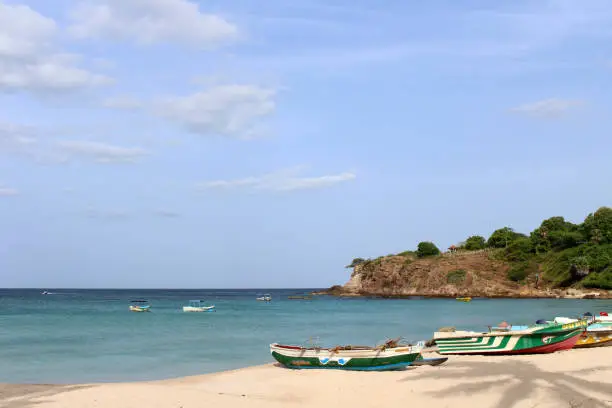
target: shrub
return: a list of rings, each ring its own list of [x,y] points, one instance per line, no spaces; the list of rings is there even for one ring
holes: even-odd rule
[[[484,237],[475,235],[477,236],[471,236],[466,240],[464,245],[462,246],[467,250],[477,250],[484,249],[486,246],[486,241]]]
[[[523,262],[528,260],[532,255],[534,249],[532,241],[528,238],[519,238],[511,243],[506,249],[506,259],[512,262]]]
[[[347,265],[346,268],[353,268],[358,265],[363,263],[367,261],[366,260],[362,258],[354,258],[351,263],[352,264]]]
[[[609,267],[604,270],[600,272],[594,273],[589,274],[582,282],[582,286],[589,288],[599,288],[603,289],[612,290],[612,267]]]
[[[588,260],[588,264],[591,271],[598,272],[602,271],[612,265],[612,245],[590,245],[585,248],[584,255]]]
[[[438,248],[434,243],[430,242],[420,242],[417,247],[417,249],[416,253],[419,258],[423,258],[423,257],[439,255],[440,254],[440,250]]]
[[[452,284],[456,284],[464,282],[466,277],[467,272],[465,270],[461,269],[456,269],[458,270],[454,270],[447,273],[447,283]]]
[[[398,254],[396,255],[400,256],[407,257],[412,257],[416,255],[417,254],[413,251],[405,251]]]
[[[547,236],[549,243],[549,247],[550,247],[556,250],[561,250],[571,248],[576,246],[580,244],[585,238],[581,233],[576,231],[572,232],[568,231],[551,231]]]
[[[510,268],[507,274],[508,279],[517,282],[523,281],[529,274],[529,268],[530,266],[528,262],[522,262],[517,264],[516,264]]]

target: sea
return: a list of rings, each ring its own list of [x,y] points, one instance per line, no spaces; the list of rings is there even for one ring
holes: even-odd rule
[[[317,289],[183,290],[98,290],[46,289],[52,294],[42,295],[40,290],[0,289],[0,383],[57,383],[116,382],[164,379],[209,373],[274,362],[268,349],[272,342],[301,345],[335,346],[340,344],[373,345],[401,336],[408,342],[431,339],[434,331],[443,325],[483,331],[503,320],[517,324],[528,324],[540,319],[551,319],[557,316],[577,316],[587,312],[612,311],[612,300],[539,299],[474,299],[468,304],[451,299],[419,298],[402,299],[314,297],[310,300],[289,300],[288,296],[307,293]],[[217,312],[212,313],[184,313],[181,308],[193,299],[202,299],[207,304],[215,304]],[[135,313],[128,310],[130,299],[147,299],[152,307],[150,313]],[[272,302],[256,302],[256,297],[266,293],[272,294]]]

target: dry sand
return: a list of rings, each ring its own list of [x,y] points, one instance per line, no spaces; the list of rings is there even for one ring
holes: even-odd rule
[[[213,374],[160,381],[136,383],[65,385],[0,385],[0,408],[197,408],[206,407],[224,408],[243,407],[382,407],[523,408],[569,408],[612,407],[612,346],[607,348],[575,350],[544,355],[498,357],[468,356],[450,356],[449,361],[438,367],[420,367],[398,372],[353,372],[329,370],[288,370],[272,364]]]

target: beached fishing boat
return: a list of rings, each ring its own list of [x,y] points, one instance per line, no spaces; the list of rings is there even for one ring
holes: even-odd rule
[[[457,298],[456,299],[456,300],[464,302],[469,302],[473,299],[470,297],[459,297]]]
[[[149,305],[147,300],[139,299],[135,300],[130,300],[129,310],[133,312],[149,312],[151,307],[151,305]]]
[[[549,353],[557,351],[571,349],[577,342],[580,334],[584,332],[588,323],[586,319],[564,324],[551,322],[527,326],[513,326],[504,322],[497,327],[489,327],[489,332],[457,331],[453,328],[446,331],[439,331],[434,333],[434,340],[438,348],[438,353],[443,355],[456,354],[520,354]]]
[[[378,347],[359,346],[339,346],[332,348],[307,347],[283,345],[275,343],[270,345],[270,351],[275,360],[286,367],[297,369],[336,369],[366,371],[384,371],[401,369],[410,365],[416,360],[422,360],[421,346],[408,346],[398,345],[396,341],[392,340]]]
[[[272,298],[270,294],[263,294],[265,295],[256,298],[257,301],[264,301],[269,302],[273,299]]]
[[[203,305],[201,300],[190,300],[188,306],[183,306],[183,312],[216,312],[215,305],[205,306]]]
[[[588,348],[612,346],[612,319],[607,313],[603,312],[598,316],[592,316],[590,313],[583,315],[583,319],[585,318],[589,320],[589,324],[585,332],[580,335],[574,347],[575,348]],[[553,320],[558,323],[571,323],[581,320],[577,319],[562,317],[557,317]]]

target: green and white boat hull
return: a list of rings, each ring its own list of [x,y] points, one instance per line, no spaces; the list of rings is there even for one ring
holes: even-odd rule
[[[409,365],[416,360],[422,360],[421,351],[423,347],[409,346],[402,346],[386,348],[358,347],[329,349],[325,348],[306,348],[298,346],[291,346],[274,343],[270,345],[271,354],[279,363],[288,368],[310,368],[370,371],[378,371],[400,369]]]
[[[483,333],[466,331],[440,332],[434,333],[434,338],[439,354],[447,355],[452,354],[522,354],[545,353],[571,349],[585,330],[588,324],[586,320],[565,324],[552,323],[543,325],[525,326],[518,330],[497,331],[493,330]]]

